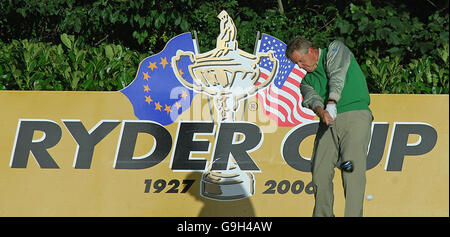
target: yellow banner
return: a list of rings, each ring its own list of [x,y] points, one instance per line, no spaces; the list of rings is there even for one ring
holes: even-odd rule
[[[211,98],[200,93],[193,97],[192,107],[180,114],[174,122],[165,126],[153,121],[138,119],[130,102],[122,92],[34,92],[0,91],[0,103],[2,110],[0,145],[0,216],[159,216],[181,217],[190,216],[259,216],[263,217],[294,216],[311,216],[314,200],[311,190],[311,174],[308,166],[318,121],[316,119],[290,127],[279,126],[263,112],[261,102],[255,96],[241,101],[234,122],[217,122],[217,110],[210,110]],[[375,117],[368,157],[366,196],[364,207],[364,216],[449,216],[449,95],[383,95],[373,94],[371,108]],[[344,200],[340,172],[335,173],[335,216],[343,216]],[[224,171],[216,175],[210,168]]]

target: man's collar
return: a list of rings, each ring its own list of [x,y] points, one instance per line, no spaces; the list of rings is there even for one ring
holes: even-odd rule
[[[318,58],[317,60],[319,61],[320,60],[320,56],[321,56],[322,51],[319,47],[318,51],[319,49]],[[317,63],[318,63],[318,62],[317,61]]]

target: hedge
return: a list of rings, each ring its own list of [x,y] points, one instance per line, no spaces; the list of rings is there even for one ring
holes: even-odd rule
[[[221,1],[189,0],[167,1],[163,4],[148,0],[93,0],[89,1],[59,0],[49,1],[45,4],[36,0],[0,1],[0,89],[15,90],[120,90],[134,79],[139,62],[144,58],[161,51],[168,40],[181,33],[196,30],[201,52],[213,49],[219,30],[218,14],[223,8],[231,15],[238,29],[237,39],[241,49],[252,52],[257,31],[272,35],[286,42],[299,33],[310,39],[319,47],[326,47],[331,40],[340,39],[351,48],[366,75],[371,93],[425,93],[448,94],[448,78],[449,26],[448,7],[437,6],[433,9],[416,14],[413,5],[403,5],[402,1],[387,3],[380,1],[354,1],[344,4],[340,1],[284,1],[284,12],[279,11],[277,1],[243,1],[229,0]]]

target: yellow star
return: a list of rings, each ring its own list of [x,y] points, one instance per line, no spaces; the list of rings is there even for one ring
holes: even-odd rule
[[[148,81],[148,80],[150,77],[148,74],[148,72],[143,72],[144,78],[144,79]]]
[[[179,69],[179,73],[181,77],[184,73],[184,71],[183,73],[181,69]]]
[[[170,64],[167,62],[167,58],[165,57],[163,58],[161,58],[161,62],[158,64],[161,64],[163,66],[163,70],[167,64]]]
[[[182,106],[181,105],[179,102],[176,102],[174,106],[178,109]]]
[[[144,91],[146,92],[151,91],[148,85],[144,85]]]
[[[171,106],[165,105],[165,107],[164,111],[168,111],[167,112],[168,115],[171,111]]]
[[[158,101],[156,104],[155,102],[155,110],[157,110],[161,111],[161,107],[162,107]]]
[[[186,91],[184,90],[183,89],[181,96],[182,98],[186,100],[186,98],[188,95]]]
[[[149,105],[153,100],[151,98],[150,94],[149,96],[145,96],[146,100],[145,100]]]
[[[156,67],[157,69],[156,62],[151,63],[150,61],[148,68],[149,68],[153,71]]]

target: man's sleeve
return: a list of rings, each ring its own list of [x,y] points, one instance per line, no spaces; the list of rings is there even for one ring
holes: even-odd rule
[[[344,85],[348,68],[350,64],[350,60],[352,56],[351,51],[340,41],[336,40],[331,42],[328,48],[326,66],[326,70],[329,81],[329,99],[333,99],[339,102]]]
[[[303,97],[302,104],[302,106],[313,110],[315,113],[315,109],[318,105],[319,106],[322,108],[324,107],[322,98],[319,96],[312,86],[309,85],[304,83],[301,83],[300,86],[300,90]]]

